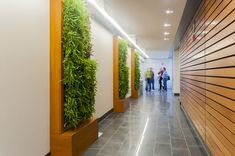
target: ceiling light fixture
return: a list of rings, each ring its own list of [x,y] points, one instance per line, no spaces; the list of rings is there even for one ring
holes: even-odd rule
[[[168,9],[167,11],[166,9],[166,14],[173,14],[175,12],[172,10]]]
[[[137,45],[125,31],[118,25],[116,21],[105,12],[95,1],[96,0],[87,0],[89,4],[90,4],[95,7],[96,10],[100,13],[101,13],[101,15],[113,25],[126,39],[140,52],[145,58],[149,58],[149,56]]]
[[[164,35],[169,35],[171,33],[167,32],[164,32]]]
[[[170,27],[172,25],[168,23],[166,23],[165,22],[164,27]]]

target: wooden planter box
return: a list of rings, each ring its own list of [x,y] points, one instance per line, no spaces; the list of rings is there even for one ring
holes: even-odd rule
[[[129,103],[127,99],[116,99],[118,100],[114,100],[114,112],[121,113],[125,112],[125,110],[129,107]]]
[[[131,97],[134,99],[138,99],[139,97],[139,92],[138,91],[134,89],[133,91],[132,89],[132,93]]]
[[[63,76],[62,66],[63,58],[61,39],[62,39],[63,17],[62,19],[63,13],[63,0],[50,0],[50,144],[51,156],[80,156],[98,137],[98,122],[96,118],[92,118],[83,122],[79,127],[75,129],[71,129],[67,131],[64,131],[63,123],[64,123],[63,119],[64,97],[63,86],[62,82]]]
[[[71,129],[61,134],[51,134],[51,156],[81,156],[85,151],[98,137],[98,120],[93,118],[82,123],[79,127],[75,129]]]

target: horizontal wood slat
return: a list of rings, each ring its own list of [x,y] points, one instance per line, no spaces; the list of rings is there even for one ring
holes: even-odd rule
[[[193,122],[199,133],[211,151],[212,154],[220,156],[224,155],[226,156],[235,155],[235,28],[235,0],[204,0],[188,28],[180,45],[180,83],[181,87],[180,92],[180,97],[182,105]],[[194,34],[197,39],[192,39]]]
[[[218,33],[220,32],[217,30],[222,30],[234,20],[234,8],[230,6],[232,5],[230,4],[234,4],[234,2],[229,1],[229,4],[228,1],[224,7],[225,9],[222,11],[221,12],[217,12],[216,17],[217,18],[211,19],[205,22],[206,26],[206,30],[204,30],[205,36],[204,36],[205,38],[202,38],[197,41],[197,39],[193,45],[193,48],[188,49],[187,56],[188,57],[181,57],[182,62],[187,60],[188,62],[188,58],[191,58],[191,56],[195,55],[196,52],[199,52],[197,51],[196,51],[200,46],[204,46],[205,39],[210,40],[211,38],[212,37]]]

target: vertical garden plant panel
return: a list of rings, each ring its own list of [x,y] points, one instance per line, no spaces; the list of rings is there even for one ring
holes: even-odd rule
[[[96,62],[90,59],[91,52],[92,46],[90,35],[90,31],[89,14],[87,10],[86,3],[82,0],[64,0],[63,15],[63,36],[62,40],[63,56],[63,74],[64,96],[64,128],[67,129],[79,126],[81,122],[91,117],[95,109],[94,109],[96,89]]]
[[[140,80],[140,65],[139,54],[135,52],[135,71],[134,69],[135,73],[135,81],[134,79],[135,83],[134,81],[135,85],[134,83],[135,87],[135,90],[139,91],[137,90],[139,90]]]
[[[124,40],[120,39],[119,44],[119,98],[121,99],[125,99],[126,96],[128,92],[129,88],[129,69],[127,65],[127,59],[128,47],[128,43]]]

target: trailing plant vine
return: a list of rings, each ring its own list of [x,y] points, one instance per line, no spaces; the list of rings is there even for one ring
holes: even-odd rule
[[[79,126],[80,123],[84,120],[90,118],[95,110],[94,105],[95,101],[96,87],[96,62],[89,58],[91,54],[92,49],[92,45],[90,35],[89,14],[86,7],[84,0],[64,0],[63,15],[63,33],[62,44],[64,57],[63,62],[63,73],[64,95],[64,128],[66,129]]]
[[[126,96],[128,92],[129,88],[129,69],[127,65],[127,57],[128,47],[128,43],[124,40],[120,39],[119,44],[119,98],[124,99],[125,99]]]
[[[135,85],[134,83],[135,87],[135,90],[138,90],[139,89],[140,81],[140,74],[141,76],[140,69],[140,63],[139,54],[135,52],[135,81],[134,79]]]

